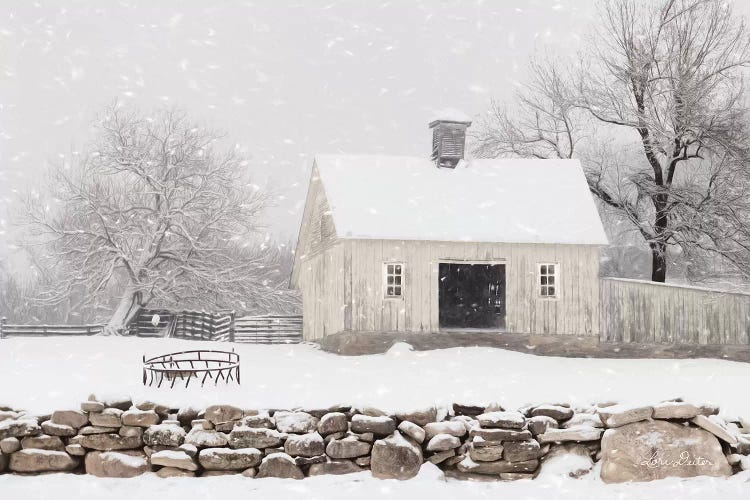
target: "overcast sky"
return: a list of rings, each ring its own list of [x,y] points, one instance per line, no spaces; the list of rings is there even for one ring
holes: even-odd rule
[[[34,185],[50,163],[85,148],[93,118],[102,107],[116,99],[147,109],[168,104],[184,108],[195,118],[223,131],[246,152],[261,181],[267,176],[283,196],[269,218],[270,230],[283,239],[296,237],[312,155],[330,152],[429,155],[430,139],[426,124],[433,111],[450,105],[475,117],[487,109],[491,99],[508,99],[516,82],[524,77],[526,61],[534,53],[574,54],[595,14],[595,0],[389,1],[178,1],[53,1],[3,0],[0,15],[0,249],[11,233],[8,213],[16,203],[15,196]],[[750,11],[749,1],[737,3],[738,11]]]

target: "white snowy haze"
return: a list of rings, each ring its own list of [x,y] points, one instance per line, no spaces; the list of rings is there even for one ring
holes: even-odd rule
[[[574,54],[595,13],[595,0],[391,1],[266,1],[42,0],[3,0],[0,15],[0,258],[7,255],[13,230],[10,217],[18,204],[17,197],[36,185],[50,163],[68,161],[85,147],[96,112],[116,100],[148,110],[163,105],[183,107],[191,116],[221,130],[250,160],[260,182],[272,182],[279,194],[276,208],[268,215],[269,230],[280,240],[295,238],[313,153],[381,153],[426,156],[429,152],[428,118],[435,109],[452,106],[474,117],[487,109],[491,98],[508,99],[516,81],[524,79],[527,58],[534,53]],[[750,11],[750,2],[737,2],[738,12]]]

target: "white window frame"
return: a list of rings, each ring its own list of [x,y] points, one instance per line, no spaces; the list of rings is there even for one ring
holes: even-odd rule
[[[386,299],[403,299],[405,287],[405,264],[402,262],[384,262],[383,267],[383,297]],[[392,287],[398,290],[398,294],[389,295],[389,288]],[[395,270],[396,266],[400,266],[400,272],[396,274]],[[393,272],[389,272],[389,266],[393,266],[394,268]],[[389,277],[393,277],[393,283],[389,283]],[[400,281],[400,284],[396,284],[396,281]],[[400,280],[396,280],[397,276]]]
[[[535,283],[538,298],[546,300],[555,300],[560,298],[560,266],[559,262],[542,262],[537,264],[536,282]],[[550,295],[548,290],[553,287],[554,293]],[[549,266],[554,266],[552,274],[549,271]]]

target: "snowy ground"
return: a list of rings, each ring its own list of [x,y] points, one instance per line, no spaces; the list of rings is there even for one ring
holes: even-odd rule
[[[149,399],[177,406],[185,402],[197,406],[220,402],[232,403],[249,408],[321,407],[341,403],[376,406],[385,410],[414,409],[434,404],[498,402],[511,409],[530,403],[563,401],[578,404],[616,400],[621,402],[646,403],[677,397],[691,401],[719,403],[725,415],[750,417],[750,399],[742,392],[750,377],[750,364],[708,359],[684,360],[656,360],[588,359],[542,357],[490,348],[458,348],[421,352],[409,351],[403,344],[384,354],[355,357],[339,356],[323,352],[309,345],[260,346],[243,344],[233,346],[241,354],[242,386],[192,386],[187,389],[143,388],[141,380],[141,357],[200,347],[229,349],[232,345],[164,339],[84,337],[50,338],[14,338],[0,341],[0,403],[38,413],[69,407],[74,408],[91,393],[99,395],[131,395],[135,400]]]
[[[745,473],[726,479],[698,478],[687,480],[672,479],[646,483],[607,485],[600,482],[594,471],[590,476],[577,480],[566,478],[541,478],[509,482],[475,482],[452,480],[445,482],[435,477],[433,470],[408,481],[384,480],[373,479],[369,472],[338,476],[322,476],[307,478],[301,481],[273,479],[251,479],[240,476],[229,476],[209,478],[181,478],[161,479],[151,474],[132,479],[102,479],[84,475],[57,474],[40,477],[24,477],[13,475],[0,475],[0,497],[4,500],[46,500],[50,498],[75,498],[119,500],[147,499],[180,500],[223,498],[259,498],[268,499],[305,498],[309,500],[427,499],[432,500],[446,500],[484,498],[492,499],[509,498],[520,500],[632,500],[663,500],[669,498],[684,500],[747,500],[750,489],[749,476]]]

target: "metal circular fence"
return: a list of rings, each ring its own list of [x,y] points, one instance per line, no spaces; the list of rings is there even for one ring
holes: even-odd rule
[[[147,359],[143,355],[143,385],[160,387],[164,384],[168,384],[170,388],[174,387],[177,381],[184,382],[184,386],[188,387],[192,380],[199,380],[202,387],[208,379],[213,381],[215,386],[221,381],[227,384],[234,382],[240,385],[240,356],[232,350],[231,352],[215,350],[191,350],[166,354]]]

